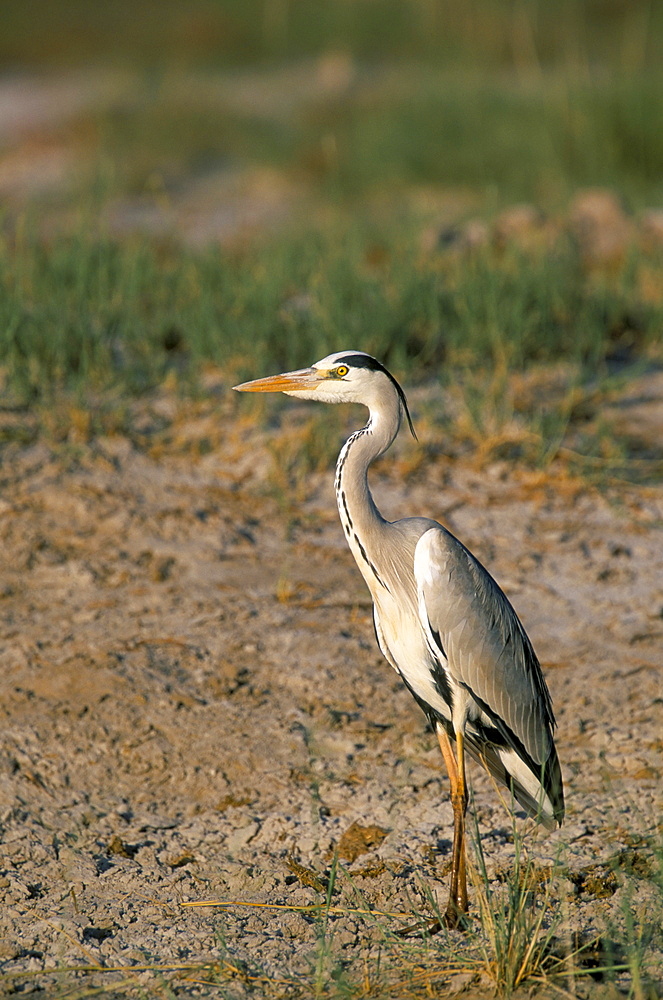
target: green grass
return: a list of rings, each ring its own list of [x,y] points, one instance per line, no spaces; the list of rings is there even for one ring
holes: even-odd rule
[[[334,162],[326,166],[328,184],[347,198],[398,185],[432,184],[475,192],[487,206],[521,200],[557,206],[578,186],[597,185],[615,186],[636,204],[660,201],[663,160],[663,109],[651,99],[652,87],[661,87],[650,75],[626,79],[618,76],[599,80],[569,79],[565,74],[551,73],[527,83],[480,74],[430,72],[415,69],[394,74],[392,84],[349,100],[345,98],[307,118],[294,138],[297,149],[313,149],[319,136],[334,135],[337,153]]]
[[[238,404],[227,388],[249,378],[308,365],[332,351],[347,348],[366,350],[383,360],[409,388],[436,385],[443,391],[418,404],[416,418],[428,444],[419,448],[421,461],[440,448],[450,455],[470,449],[483,459],[502,458],[545,467],[566,449],[575,471],[599,483],[611,476],[650,482],[660,476],[660,454],[631,453],[629,442],[618,442],[601,420],[601,407],[633,373],[661,360],[662,308],[641,295],[640,269],[663,274],[663,261],[635,257],[607,275],[585,273],[572,243],[564,236],[551,251],[483,250],[467,256],[450,251],[422,252],[415,224],[387,229],[357,221],[306,234],[291,232],[241,251],[189,250],[137,240],[118,243],[90,234],[46,244],[20,236],[0,244],[0,376],[5,410],[26,410],[31,417],[18,423],[11,413],[0,428],[0,440],[26,442],[45,431],[52,440],[86,440],[106,433],[127,433],[141,446],[159,438],[167,445],[170,423],[151,419],[149,435],[133,426],[132,401],[163,389],[189,399],[204,401],[203,376],[214,368],[215,396],[204,405]],[[312,409],[306,427],[282,428],[272,444],[278,474],[273,486],[285,496],[304,485],[307,472],[331,464],[346,426],[344,415]],[[280,400],[245,401],[242,412],[270,420]]]
[[[98,162],[110,169],[112,193],[149,194],[156,181],[167,192],[176,190],[189,178],[249,165],[277,169],[306,195],[342,203],[382,196],[397,206],[414,186],[431,185],[460,193],[460,204],[469,201],[488,211],[522,199],[558,210],[579,186],[613,186],[636,208],[659,204],[663,195],[663,103],[656,99],[663,88],[663,71],[652,69],[634,74],[604,73],[577,76],[555,69],[526,82],[509,75],[495,77],[480,70],[433,68],[417,65],[349,68],[352,84],[337,92],[316,89],[316,72],[294,89],[287,67],[251,78],[263,97],[241,99],[230,75],[218,80],[204,73],[188,79],[179,72],[137,76],[129,94],[99,112],[91,125],[79,128],[93,143]]]
[[[582,0],[563,0],[552,6],[544,0],[513,4],[498,0],[389,0],[349,3],[332,0],[229,0],[144,0],[137,17],[135,5],[123,0],[105,8],[89,0],[71,0],[65,5],[44,5],[37,20],[20,0],[5,0],[0,59],[9,64],[71,65],[75,61],[141,62],[157,66],[172,59],[184,64],[235,65],[305,57],[331,50],[346,50],[362,60],[420,58],[430,62],[475,63],[497,69],[516,67],[523,70],[559,64],[575,68],[610,59],[628,69],[657,62],[663,15],[655,0],[632,0],[628,3],[587,3]]]
[[[459,189],[485,210],[526,199],[557,210],[578,186],[606,185],[617,189],[634,208],[660,204],[663,192],[663,6],[651,0],[604,4],[567,0],[561,3],[442,0],[258,0],[145,1],[138,16],[126,0],[107,7],[85,0],[43,6],[36,21],[28,4],[7,0],[0,39],[0,67],[43,70],[119,66],[130,74],[124,89],[111,86],[107,99],[64,124],[64,138],[89,157],[87,178],[80,189],[60,195],[71,207],[104,176],[109,195],[145,195],[157,188],[176,193],[187,180],[217,170],[264,166],[283,172],[295,186],[320,198],[356,202],[379,193],[397,203],[413,184]],[[292,73],[307,64],[308,79],[293,82]]]
[[[236,252],[213,249],[197,251],[140,240],[118,243],[90,234],[46,244],[19,236],[0,244],[0,367],[4,409],[30,414],[20,422],[10,412],[0,427],[0,441],[28,442],[44,431],[52,441],[87,441],[99,434],[126,433],[141,447],[158,440],[167,448],[172,420],[152,419],[134,426],[133,402],[162,390],[211,407],[241,407],[228,387],[246,379],[308,365],[336,349],[365,349],[384,361],[408,389],[436,386],[440,391],[418,397],[415,417],[423,436],[414,460],[471,451],[482,460],[504,459],[544,468],[562,455],[578,473],[600,485],[612,477],[651,483],[660,477],[660,452],[617,439],[601,418],[602,405],[623,391],[630,377],[661,361],[663,309],[641,291],[640,273],[663,274],[663,261],[638,255],[607,274],[585,273],[573,244],[564,236],[551,251],[483,250],[470,255],[449,251],[422,252],[416,224],[384,229],[356,220],[306,234],[290,232]],[[308,472],[332,465],[348,416],[311,409],[306,425],[282,426],[272,441],[275,493],[285,498],[306,487]],[[266,424],[285,400],[242,400],[241,411]]]
[[[241,253],[158,248],[140,241],[117,243],[80,237],[47,245],[22,241],[0,245],[0,359],[8,391],[20,402],[47,401],[63,390],[82,394],[115,388],[131,395],[156,386],[170,372],[192,387],[203,364],[212,361],[237,379],[305,365],[335,349],[350,347],[368,350],[395,368],[408,381],[455,378],[459,370],[521,371],[532,362],[569,361],[594,377],[626,334],[635,361],[655,348],[660,332],[661,308],[640,299],[636,267],[628,263],[607,281],[584,275],[573,247],[564,241],[554,253],[483,253],[460,260],[455,254],[420,254],[414,233],[379,236],[356,226],[341,232],[288,236]]]

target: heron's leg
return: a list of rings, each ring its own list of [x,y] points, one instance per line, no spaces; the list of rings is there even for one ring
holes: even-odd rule
[[[464,735],[461,731],[456,734],[457,752],[458,778],[457,796],[460,819],[461,837],[461,842],[459,850],[458,865],[457,905],[460,912],[465,913],[468,909],[466,866],[465,833],[465,819],[468,803],[466,780],[464,745]]]
[[[454,814],[454,835],[452,853],[452,863],[449,901],[445,915],[445,923],[451,928],[459,927],[463,915],[468,909],[465,850],[465,815],[467,804],[463,737],[462,733],[456,733],[457,747],[457,759],[454,753],[446,729],[437,727],[438,740],[450,778],[451,798]]]
[[[434,935],[442,929],[443,923],[451,929],[463,927],[463,915],[468,909],[464,836],[465,813],[467,804],[463,739],[462,733],[456,735],[458,750],[458,761],[452,747],[451,742],[445,728],[441,724],[436,727],[437,738],[445,761],[450,780],[451,798],[454,814],[454,836],[452,852],[452,863],[449,900],[446,911],[441,921],[437,920],[427,926],[425,930],[428,935]],[[399,936],[407,937],[422,930],[418,924],[404,928],[398,932]]]

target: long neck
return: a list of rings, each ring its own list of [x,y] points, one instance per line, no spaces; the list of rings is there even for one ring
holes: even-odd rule
[[[386,523],[375,504],[368,483],[368,470],[372,462],[389,448],[398,431],[400,423],[400,408],[397,401],[392,406],[378,409],[371,408],[368,423],[350,437],[339,454],[336,471],[335,488],[340,517],[346,537],[360,569],[370,586],[373,580],[381,581],[375,569],[371,551],[383,533]]]

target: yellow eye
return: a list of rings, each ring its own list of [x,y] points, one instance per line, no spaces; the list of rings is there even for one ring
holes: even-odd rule
[[[349,370],[347,366],[343,365],[337,367],[335,374],[342,379],[346,374],[347,375]]]

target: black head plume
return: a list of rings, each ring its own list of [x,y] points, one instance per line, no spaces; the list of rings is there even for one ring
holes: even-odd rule
[[[350,353],[337,359],[337,363],[343,363],[355,368],[363,368],[374,371],[379,371],[386,375],[395,387],[398,394],[401,405],[406,417],[410,431],[416,441],[417,437],[412,421],[404,391],[398,382],[394,377],[378,360],[367,354],[359,353]]]

